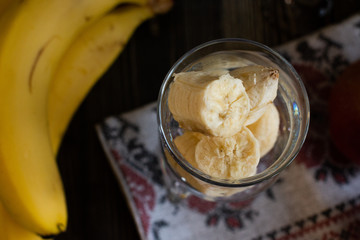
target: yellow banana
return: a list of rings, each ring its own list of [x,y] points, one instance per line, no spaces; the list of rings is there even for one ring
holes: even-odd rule
[[[3,240],[42,240],[42,238],[34,233],[24,228],[12,219],[12,218],[1,202],[0,203],[0,239]],[[11,6],[11,0],[0,0],[0,16],[4,14],[6,10],[11,11],[13,11],[9,8],[16,6]]]
[[[4,15],[6,19],[1,19],[2,33],[0,39],[0,92],[3,104],[0,108],[0,172],[0,198],[14,220],[29,230],[41,235],[54,235],[66,230],[67,219],[66,204],[61,180],[54,157],[50,142],[47,120],[47,104],[49,84],[59,60],[67,48],[82,28],[123,1],[119,0],[92,0],[84,1],[62,0],[33,0],[14,2],[14,7]],[[145,2],[142,0],[132,0],[136,2]]]
[[[2,204],[0,204],[0,232],[1,240],[42,240],[42,238],[34,233],[29,231],[21,226],[16,222],[14,221]]]
[[[120,52],[121,52],[138,25],[153,15],[152,10],[146,6],[134,6],[121,7],[106,15],[86,28],[72,44],[63,57],[51,84],[49,96],[49,121],[50,133],[52,140],[53,149],[57,150],[59,146],[64,133],[72,116],[86,95],[95,83],[114,61]]]
[[[124,16],[119,17],[109,16],[103,19],[101,24],[96,24],[98,30],[100,26],[107,27],[108,22],[110,24],[114,21],[119,20],[114,24],[118,27],[124,27],[120,30],[123,35],[119,37],[119,34],[110,34],[110,40],[115,40],[116,38],[120,38],[119,40],[127,41],[134,29],[130,29],[135,27],[141,22],[152,15],[150,10],[146,8],[125,7],[124,9],[109,15],[119,15],[124,11]],[[0,232],[1,239],[7,240],[24,239],[35,240],[42,239],[37,235],[24,228],[14,221],[11,218],[0,202],[0,221],[2,221],[1,227],[3,228]],[[171,1],[165,1],[155,2],[153,1],[149,4],[155,12],[159,13],[167,11],[171,5]],[[111,55],[117,55],[120,50],[115,47],[113,53],[106,54],[108,61],[111,61]],[[100,41],[100,46],[103,39],[105,46],[107,41],[100,35],[96,41]],[[131,0],[133,3],[143,4],[146,2],[142,0]],[[56,107],[52,108],[50,104],[50,112],[56,112]],[[60,141],[61,139],[54,140],[54,135],[51,135],[52,142]],[[60,132],[58,131],[51,131],[55,125],[54,124],[50,126],[50,132]],[[124,26],[124,23],[130,18],[130,24]],[[101,28],[98,34],[101,34],[108,30],[104,28],[102,32]],[[82,48],[84,55],[89,56],[86,52],[87,49]],[[85,88],[82,93],[80,90],[80,95],[85,94],[86,90]],[[88,30],[87,36],[93,32],[92,30]],[[106,69],[106,65],[111,65],[106,63],[101,66]],[[68,123],[64,123],[64,129]],[[57,152],[57,147],[53,149]]]

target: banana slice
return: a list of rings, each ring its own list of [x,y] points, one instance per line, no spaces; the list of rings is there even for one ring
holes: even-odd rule
[[[269,104],[266,108],[266,110],[262,116],[254,123],[246,127],[254,134],[255,138],[259,141],[260,147],[260,153],[261,157],[268,153],[274,146],[278,136],[280,121],[279,112],[274,104]]]
[[[178,136],[174,139],[174,142],[177,148],[181,154],[190,164],[196,168],[197,168],[196,162],[195,159],[195,146],[199,143],[201,139],[205,137],[206,136],[202,134],[197,132],[186,132],[182,135]]]
[[[202,72],[184,72],[175,74],[175,78],[170,88],[168,100],[168,106],[174,118],[180,125],[184,129],[192,131],[198,131],[209,135],[226,137],[231,136],[240,131],[249,114],[250,108],[250,101],[241,80],[235,78],[228,74],[223,75],[219,77]]]
[[[247,126],[252,124],[256,122],[265,112],[267,108],[271,103],[270,103],[263,106],[256,107],[251,110],[250,111],[248,116],[244,124],[244,126]]]
[[[169,162],[172,166],[175,171],[186,180],[186,182],[192,186],[200,192],[208,196],[215,197],[219,197],[230,196],[243,191],[247,189],[247,187],[241,188],[234,188],[215,186],[200,180],[191,175],[191,174],[182,168],[170,155],[171,154],[166,154]],[[177,148],[184,158],[194,167],[201,170],[198,165],[195,159],[195,151],[196,147],[201,140],[208,137],[198,132],[185,132],[184,134],[175,138],[174,142]]]
[[[248,95],[250,100],[250,111],[249,118],[244,125],[248,125],[253,123],[261,116],[265,109],[264,106],[272,102],[276,98],[277,94],[279,75],[279,71],[276,69],[262,66],[258,65],[252,65],[250,66],[242,67],[231,71],[230,73],[233,77],[241,79]]]
[[[177,148],[186,161],[190,163],[194,167],[199,169],[196,163],[195,158],[195,149],[200,140],[206,136],[202,134],[197,132],[185,132],[184,134],[175,138],[174,142]],[[167,157],[172,166],[178,174],[187,180],[185,181],[199,191],[209,196],[223,196],[225,195],[224,191],[220,191],[218,187],[211,186],[211,185],[204,182],[194,177],[188,172],[181,167],[174,159]]]
[[[260,158],[260,150],[259,143],[250,130],[245,127],[239,132],[231,137],[219,137],[207,136],[201,139],[196,146],[195,153],[195,160],[198,168],[205,173],[211,176],[224,179],[234,180],[254,175]]]

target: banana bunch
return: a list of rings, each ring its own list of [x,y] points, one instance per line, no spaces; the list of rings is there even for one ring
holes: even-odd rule
[[[188,71],[174,74],[174,80],[170,87],[168,99],[168,107],[174,118],[185,133],[175,138],[174,143],[181,154],[191,165],[209,176],[232,181],[256,174],[257,166],[261,157],[271,150],[277,139],[280,121],[279,113],[273,102],[277,95],[279,71],[275,69],[256,65],[248,65],[229,70],[218,68],[214,71],[209,67],[204,68],[200,71]],[[205,193],[209,193],[214,196],[229,195],[222,190],[217,192],[190,178],[190,182],[195,183],[196,187]]]
[[[107,69],[122,50],[134,31],[141,23],[157,14],[167,12],[172,5],[171,0],[84,0],[80,1],[68,0],[2,0],[0,4],[0,91],[3,103],[0,108],[0,184],[0,239],[8,240],[13,239],[41,239],[40,236],[54,236],[66,230],[67,222],[66,198],[56,161],[56,156],[62,137],[73,114],[93,85]]]

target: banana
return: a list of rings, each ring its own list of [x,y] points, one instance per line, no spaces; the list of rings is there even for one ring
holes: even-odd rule
[[[12,218],[9,214],[7,210],[4,206],[0,200],[0,239],[5,240],[41,240],[42,238],[34,233],[29,231],[21,226],[16,222]],[[17,5],[16,1],[6,0],[2,0],[0,3],[0,15],[2,18],[0,19],[1,29],[6,23],[7,16],[3,15],[13,12]]]
[[[126,42],[136,27],[139,23],[152,15],[152,13],[148,7],[127,6],[117,10],[110,14],[105,15],[101,20],[89,26],[85,34],[81,34],[79,38],[75,40],[70,49],[77,52],[79,55],[71,63],[76,64],[81,64],[80,60],[88,59],[89,64],[83,67],[93,69],[97,66],[104,69],[96,69],[101,72],[100,74],[89,73],[86,77],[93,79],[97,78],[108,66],[112,60],[118,53],[121,49],[123,45],[117,44],[109,44],[109,42]],[[39,236],[23,228],[13,221],[2,205],[0,203],[0,218],[4,222],[0,227],[4,228],[0,232],[1,239],[28,239],[41,240]],[[50,103],[48,112],[53,114],[53,118],[49,117],[49,125],[52,142],[60,142],[62,136],[53,134],[55,132],[59,132],[59,126],[53,123],[61,117],[69,116],[73,113],[60,113],[58,105],[66,103],[66,106],[77,107],[72,104],[67,105],[68,102],[62,102],[61,100]],[[96,54],[96,52],[89,50],[89,45],[93,47],[108,47],[107,51],[101,51],[105,57],[97,56],[103,61],[89,61],[89,60],[99,59],[90,54]],[[68,77],[76,77],[74,73],[65,67],[59,73],[60,79],[62,79],[61,83],[65,82],[64,74]],[[78,97],[85,96],[86,88],[84,89],[84,81],[82,81],[82,92],[78,95],[80,91],[76,91],[70,96],[67,90],[66,99],[74,95]],[[109,27],[113,24],[117,28],[110,32]],[[50,89],[50,101],[55,96]],[[53,148],[57,153],[58,143]],[[86,47],[82,47],[84,43],[88,43]],[[88,42],[95,39],[96,43]],[[70,63],[68,59],[63,62]],[[96,66],[90,64],[97,62]],[[62,127],[65,128],[65,122]],[[114,32],[118,34],[110,34]],[[81,50],[77,51],[79,47]],[[73,90],[77,89],[69,88]]]
[[[260,150],[259,143],[251,132],[245,127],[239,132],[231,137],[218,137],[208,136],[199,141],[200,142],[196,145],[195,154],[195,160],[199,169],[210,176],[223,179],[234,180],[254,175],[260,158]]]
[[[190,163],[194,167],[212,177],[216,177],[231,180],[235,180],[254,175],[260,158],[259,144],[251,132],[246,127],[234,136],[226,138],[222,137],[207,136],[197,132],[186,132],[182,135],[175,137],[174,142],[178,150],[186,161]],[[247,188],[232,188],[216,186],[211,185],[196,178],[186,171],[168,154],[167,157],[174,170],[180,174],[194,188],[208,196],[217,197],[230,196],[246,189]]]
[[[260,148],[259,143],[250,130],[245,127],[240,132],[230,137],[225,137],[207,136],[197,132],[186,132],[182,135],[175,138],[174,142],[177,148],[182,155],[192,166],[209,175],[209,176],[223,179],[234,180],[254,175],[260,158]]]
[[[279,113],[275,105],[272,103],[267,106],[265,111],[263,115],[254,123],[246,127],[254,134],[255,138],[259,141],[260,147],[260,153],[261,157],[267,154],[274,146],[278,136],[280,121]]]
[[[246,126],[247,126],[254,123],[255,122],[264,114],[267,108],[271,103],[268,103],[268,104],[261,106],[256,107],[250,110],[249,114],[244,124]]]
[[[10,239],[41,239],[37,235],[32,232],[29,231],[24,229],[20,226],[16,227],[11,227],[10,225],[10,229],[14,229],[17,231],[13,231],[13,234],[11,234],[11,231],[7,231],[8,235],[6,236]],[[153,11],[157,13],[161,13],[167,11],[171,6],[171,1],[154,1],[146,2],[142,0],[131,0],[132,3],[140,4],[145,5],[145,3],[150,6],[153,10]],[[13,226],[17,225],[15,224],[17,223],[12,224],[13,222],[10,218],[9,220],[8,214],[3,214],[3,218],[8,220],[6,222]],[[136,23],[130,24],[131,26],[125,27],[126,29],[121,32],[125,34],[124,39],[128,38],[126,37],[127,33],[129,27],[130,29],[132,25],[136,25]],[[113,1],[107,3],[112,3],[108,6],[108,10],[112,4],[113,7],[115,3],[118,4],[125,1]],[[59,132],[59,130],[54,130],[54,126],[50,126],[51,133],[54,132]],[[61,141],[58,139],[54,140],[54,136],[51,136],[52,140],[52,142]],[[147,14],[147,10],[146,12],[145,10],[141,11],[140,10],[136,12],[142,12]],[[131,14],[125,13],[125,15],[134,15],[135,18],[135,13]],[[133,22],[140,21],[139,19],[135,19],[134,18]],[[50,106],[50,111],[55,112],[51,110],[53,109],[57,109]],[[54,148],[56,153],[58,148]],[[5,238],[2,234],[1,239]],[[101,39],[101,35],[97,38]],[[6,1],[4,1],[0,3],[4,3]],[[98,33],[101,34],[101,32]],[[1,211],[0,214],[2,213]]]
[[[117,0],[93,0],[83,1],[61,0],[34,0],[30,1],[16,1],[10,11],[6,13],[1,21],[2,31],[0,39],[0,93],[4,103],[0,108],[0,133],[0,197],[4,205],[14,219],[25,228],[40,235],[55,235],[65,230],[67,223],[67,215],[65,199],[62,183],[51,146],[47,121],[47,100],[49,85],[59,61],[62,55],[81,29],[123,1]],[[143,1],[133,0],[139,3]]]
[[[42,238],[34,233],[29,231],[21,226],[16,222],[14,221],[2,204],[0,204],[0,232],[1,240],[42,240]]]
[[[247,125],[254,123],[264,112],[266,108],[265,106],[270,103],[276,98],[277,94],[279,75],[279,71],[276,69],[262,66],[258,65],[248,65],[250,66],[240,67],[229,72],[233,77],[241,79],[248,95],[250,100],[250,113],[245,123]]]
[[[101,18],[86,28],[71,45],[63,57],[60,63],[50,87],[49,100],[49,108],[48,113],[50,133],[52,140],[53,149],[57,150],[67,126],[70,121],[72,116],[82,101],[95,83],[108,68],[120,53],[138,25],[147,19],[153,16],[152,10],[146,6],[140,6],[132,5],[119,8]]]
[[[186,161],[188,161],[193,167],[198,168],[198,166],[195,160],[195,149],[197,145],[202,139],[206,137],[206,136],[198,132],[185,131],[183,135],[177,136],[174,140],[174,142],[177,148]]]
[[[218,77],[208,73],[192,71],[193,72],[183,72],[175,74],[174,81],[170,87],[168,99],[168,106],[174,118],[184,129],[192,131],[198,131],[209,135],[220,136],[231,136],[240,130],[247,117],[250,110],[250,101],[245,91],[245,89],[241,81],[227,74]]]
[[[125,5],[102,17],[86,28],[71,45],[62,58],[54,78],[51,83],[49,97],[49,107],[48,112],[50,135],[52,140],[52,144],[54,151],[58,149],[67,127],[74,113],[82,101],[93,86],[121,52],[135,30],[142,22],[157,14],[162,14],[167,12],[173,5],[173,0],[126,0],[133,5]]]
[[[172,156],[165,151],[165,155],[172,167],[182,178],[186,180],[187,183],[199,191],[207,196],[216,197],[229,196],[241,190],[238,189],[221,187],[219,186],[214,186],[198,179],[193,176],[188,172],[181,167],[172,157]],[[196,146],[200,141],[201,139],[207,137],[201,133],[195,132],[185,132],[183,135],[177,136],[174,140],[175,145],[185,160],[191,164],[195,168],[200,170],[195,160],[195,150]]]

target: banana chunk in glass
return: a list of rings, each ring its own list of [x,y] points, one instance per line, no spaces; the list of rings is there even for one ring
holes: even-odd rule
[[[183,129],[193,131],[201,132],[208,135],[217,136],[229,137],[240,131],[249,114],[250,108],[250,101],[241,80],[233,77],[228,73],[219,77],[214,75],[202,72],[193,71],[175,74],[175,78],[173,84],[171,85],[168,100],[168,106],[174,118]]]
[[[259,141],[260,147],[260,154],[262,158],[265,155],[272,149],[276,142],[279,132],[280,118],[279,113],[275,105],[272,103],[267,106],[265,111],[263,115],[254,123],[246,127],[254,134],[255,138]]]
[[[266,105],[273,102],[277,95],[278,84],[279,78],[279,71],[273,68],[256,65],[251,65],[249,66],[241,67],[230,71],[230,75],[236,78],[241,79],[246,90],[246,92],[250,100],[250,112],[245,124],[246,125],[252,124],[262,116],[266,109]]]
[[[185,159],[194,167],[200,170],[210,176],[223,179],[234,180],[254,175],[260,158],[260,150],[259,143],[252,133],[246,127],[232,137],[225,137],[207,136],[197,132],[185,132],[183,135],[176,137],[174,141],[176,146]]]
[[[207,136],[201,139],[196,146],[195,153],[195,160],[199,169],[208,175],[222,179],[235,180],[254,175],[260,158],[260,150],[258,141],[250,131],[245,127],[239,132],[231,137],[219,137]]]

